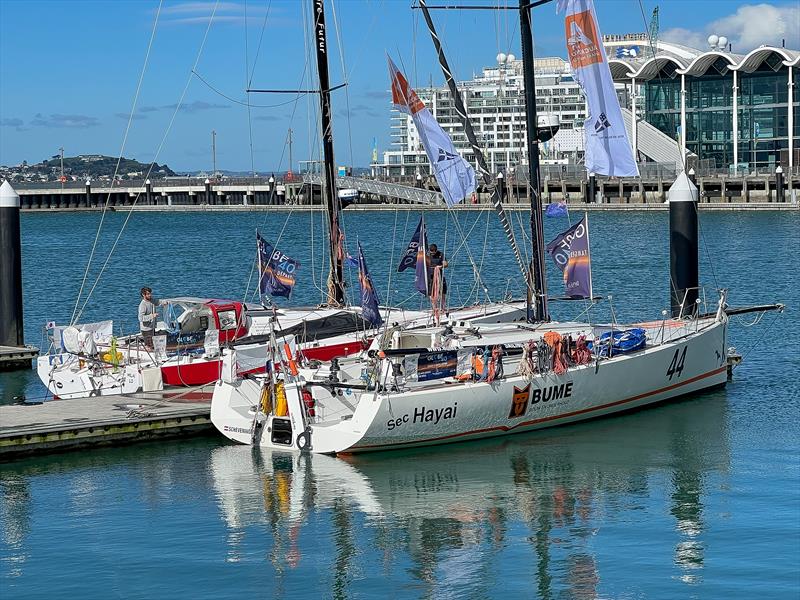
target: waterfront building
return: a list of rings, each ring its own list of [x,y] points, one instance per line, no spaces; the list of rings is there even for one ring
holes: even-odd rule
[[[744,55],[733,53],[725,37],[711,36],[706,51],[658,39],[651,44],[647,33],[603,36],[612,74],[617,86],[633,149],[640,161],[680,163],[683,154],[691,165],[708,169],[736,169],[745,173],[757,168],[773,169],[778,164],[790,169],[800,165],[800,99],[793,89],[800,60],[800,51],[765,45]],[[487,67],[469,80],[457,84],[492,173],[508,170],[527,162],[522,62],[511,55],[499,54],[495,66]],[[543,163],[580,163],[583,156],[583,125],[588,113],[584,98],[564,58],[552,57],[535,60],[538,112],[559,115],[560,129],[551,141],[541,145]],[[431,170],[410,116],[391,110],[391,146],[375,170],[388,177],[427,175]],[[474,157],[458,120],[448,88],[429,86],[416,91],[468,161],[474,163]]]

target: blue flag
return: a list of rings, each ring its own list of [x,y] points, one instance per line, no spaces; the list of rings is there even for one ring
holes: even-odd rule
[[[558,267],[562,270],[566,294],[573,298],[590,298],[592,294],[591,271],[588,232],[588,227],[585,217],[564,232],[560,234],[545,247]]]
[[[401,272],[416,265],[417,261],[417,256],[420,243],[420,236],[423,225],[423,221],[422,217],[404,253],[398,268],[398,272]]]
[[[548,204],[545,210],[545,216],[552,217],[562,216],[566,216],[568,213],[566,202],[563,201],[557,204],[553,203]]]
[[[263,304],[266,304],[266,296],[281,296],[289,299],[295,282],[295,273],[301,264],[276,249],[257,233],[258,261],[260,278],[259,289]]]
[[[360,265],[359,264],[357,259],[353,257],[348,253],[344,261],[344,265],[348,267],[352,267],[356,268]]]
[[[359,280],[361,289],[361,304],[363,317],[375,327],[378,327],[384,322],[380,315],[378,297],[373,284],[360,243],[358,243]]]
[[[419,242],[417,246],[415,277],[415,287],[422,295],[430,296],[429,282],[430,284],[430,266],[428,263],[426,252],[427,246],[427,238],[425,224],[422,218],[418,229],[419,235]]]

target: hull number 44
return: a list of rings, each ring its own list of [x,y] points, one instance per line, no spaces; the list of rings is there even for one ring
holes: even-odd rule
[[[682,352],[680,348],[676,349],[666,374],[670,381],[675,377],[680,378],[684,368],[684,364],[686,356],[687,347],[682,348]]]

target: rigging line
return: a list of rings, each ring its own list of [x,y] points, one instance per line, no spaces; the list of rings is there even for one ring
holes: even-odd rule
[[[222,92],[213,86],[194,69],[191,74],[196,77],[213,92],[229,101],[239,105],[254,108],[273,108],[285,106],[294,102],[296,102],[299,97],[312,95],[309,92],[298,92],[297,97],[280,103],[267,105],[260,105],[238,100]]]
[[[172,116],[159,145],[145,177],[148,178],[161,152],[173,125],[176,117],[182,106],[186,94],[192,79],[192,75],[199,62],[202,55],[205,44],[219,4],[219,0],[216,0],[212,13],[207,26],[193,66],[188,77],[179,100],[175,107]],[[80,310],[74,318],[73,323],[75,323],[87,306],[93,292],[96,287],[110,260],[113,253],[121,238],[126,226],[141,195],[141,190],[136,196],[113,244],[100,271],[97,276],[93,285],[88,293]]]
[[[160,0],[158,8],[153,22],[153,26],[147,48],[144,61],[137,85],[137,86],[119,154],[111,182],[115,181],[118,173],[131,126],[134,118],[136,108],[144,77],[149,63],[149,58],[154,40],[160,16],[163,0]],[[79,290],[70,320],[71,325],[75,323],[77,318],[76,315],[81,298],[82,293],[86,283],[91,265],[97,246],[105,217],[110,201],[111,195],[111,191],[109,191],[101,213],[100,221]]]
[[[269,1],[262,25],[260,36],[254,59],[254,61],[247,84],[248,88],[252,86],[252,82],[254,75],[256,66],[259,56],[264,34],[270,13],[271,10],[272,0]]]
[[[393,238],[391,246],[390,258],[389,262],[387,288],[386,303],[390,307],[391,305],[390,301],[391,291],[392,276],[395,269],[394,266],[394,252],[396,244],[396,239],[398,215],[399,211],[396,207],[395,212],[395,216],[393,228]],[[408,223],[408,213],[411,211],[406,211],[407,215],[406,224]],[[405,248],[404,253],[405,255]]]
[[[249,149],[252,175],[255,179],[256,174],[255,169],[255,165],[253,141],[252,114],[251,103],[251,96],[248,90],[250,86],[248,81],[249,71],[249,54],[248,31],[248,23],[247,0],[244,0],[244,24],[245,58],[245,80],[247,104],[247,121],[248,127]]]

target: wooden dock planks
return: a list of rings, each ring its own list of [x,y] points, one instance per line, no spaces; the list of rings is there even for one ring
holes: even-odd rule
[[[213,432],[213,427],[210,421],[210,404],[213,384],[202,388],[188,389],[175,388],[161,392],[141,393],[123,396],[117,395],[65,400],[51,400],[41,404],[0,406],[0,460],[10,460],[24,455],[98,446],[115,445],[153,438],[178,437]]]

